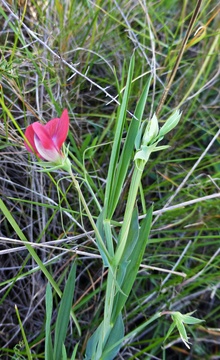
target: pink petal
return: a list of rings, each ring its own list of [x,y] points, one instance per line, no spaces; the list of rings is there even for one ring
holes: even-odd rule
[[[62,153],[61,155],[55,147],[51,148],[46,148],[43,146],[41,141],[37,135],[35,134],[34,138],[36,147],[42,159],[53,162],[58,162],[61,158],[62,160]]]
[[[55,118],[49,121],[45,124],[45,127],[50,137],[53,138],[55,136],[56,136],[57,129],[59,120],[60,120],[59,118]]]
[[[59,151],[59,150],[53,141],[46,128],[47,127],[37,122],[32,125],[33,127],[34,132],[39,140],[41,144],[41,147],[47,149]],[[36,143],[36,137],[34,137],[35,145]]]
[[[58,149],[60,149],[65,141],[68,133],[69,127],[69,121],[68,110],[66,109],[64,109],[63,114],[62,112],[61,118],[55,118],[49,121],[45,126],[46,129],[49,135]]]
[[[37,149],[35,145],[34,138],[34,133],[33,124],[32,124],[28,126],[26,130],[24,136],[25,134],[25,136],[29,142],[32,148],[30,148],[30,147],[26,141],[25,140],[24,144],[26,148],[29,152],[34,153],[38,156],[39,156]]]

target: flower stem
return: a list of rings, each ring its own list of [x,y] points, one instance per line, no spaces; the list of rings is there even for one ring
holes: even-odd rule
[[[106,287],[106,297],[105,302],[104,315],[103,340],[103,345],[107,341],[109,334],[111,330],[114,325],[112,322],[112,313],[114,305],[114,299],[116,291],[116,283],[118,266],[122,257],[126,244],[127,238],[129,231],[131,220],[137,196],[138,189],[140,184],[141,178],[146,162],[145,160],[139,160],[136,164],[131,183],[129,191],[127,205],[126,204],[125,214],[121,231],[120,239],[119,240],[119,244],[113,259],[113,268],[109,270]]]
[[[95,233],[97,241],[98,241],[100,247],[104,253],[110,264],[110,259],[111,261],[109,254],[97,227],[90,211],[87,204],[80,187],[78,182],[75,177],[72,171],[72,169],[69,169],[69,173],[71,177],[73,184],[77,191],[81,202],[87,214],[91,225]]]

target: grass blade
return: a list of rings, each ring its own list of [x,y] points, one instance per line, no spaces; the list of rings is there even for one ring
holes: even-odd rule
[[[9,222],[20,239],[20,240],[24,242],[25,247],[26,247],[30,254],[39,266],[41,270],[44,274],[53,287],[57,294],[61,297],[62,293],[57,284],[49,272],[44,265],[39,257],[36,253],[32,246],[30,244],[22,231],[7,208],[2,200],[0,198],[0,208],[5,216],[6,218]],[[73,312],[71,312],[72,317],[77,328],[79,335],[81,334],[81,330],[79,325]]]
[[[28,360],[32,360],[31,350],[30,349],[26,336],[22,323],[19,313],[17,306],[15,304],[15,309],[21,331],[22,335],[26,350]]]
[[[69,275],[63,294],[61,301],[57,319],[55,327],[54,353],[54,360],[60,360],[62,357],[62,349],[66,335],[68,326],[71,309],[73,298],[74,291],[75,287],[76,265],[74,264],[73,264],[71,269]]]
[[[46,290],[46,301],[45,299],[46,307],[46,314],[45,337],[45,360],[52,360],[53,358],[53,351],[51,335],[51,323],[53,302],[52,297],[52,292],[50,284],[48,283]]]

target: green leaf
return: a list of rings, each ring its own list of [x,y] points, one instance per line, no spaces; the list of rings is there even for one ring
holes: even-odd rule
[[[111,360],[115,358],[119,351],[120,350],[124,335],[124,326],[122,316],[122,314],[120,313],[113,327],[106,344],[104,348],[103,354],[101,358],[103,360]]]
[[[104,210],[102,210],[99,215],[96,224],[97,228],[102,239],[104,244],[106,245],[108,252],[112,258],[114,254],[114,252],[111,229],[111,225],[109,220],[104,220]],[[97,238],[97,245],[101,254],[104,266],[109,268],[113,272],[111,260],[111,257],[109,260],[105,253]]]
[[[193,312],[186,314],[182,314],[179,312],[174,312],[172,315],[172,317],[176,325],[179,332],[181,338],[187,348],[190,348],[189,344],[189,338],[188,338],[184,324],[195,324],[203,322],[203,320],[201,320],[191,316],[191,315]]]
[[[85,360],[100,360],[101,358],[102,352],[102,348],[100,345],[101,340],[102,342],[103,326],[104,325],[103,320],[101,323],[89,339],[87,343],[86,349]]]
[[[45,360],[52,360],[53,358],[53,351],[51,335],[51,325],[52,311],[53,303],[52,296],[52,292],[50,284],[48,282],[46,290],[46,300],[45,298],[46,306],[46,316],[45,335]]]
[[[78,347],[79,343],[78,342],[75,346],[70,360],[75,360]]]
[[[104,229],[103,219],[104,215],[104,211],[102,210],[99,215],[96,224],[97,228],[102,239],[105,244],[106,245],[107,245],[107,250],[109,247],[106,243],[107,243],[106,238],[105,232]],[[104,267],[108,267],[109,266],[109,262],[105,253],[99,243],[99,241],[96,242],[100,253],[102,257]],[[111,239],[110,240],[111,242]]]
[[[197,324],[203,322],[203,320],[201,320],[191,316],[191,315],[193,312],[186,314],[182,314],[179,312],[170,312],[173,322],[169,329],[164,341],[166,341],[176,326],[182,340],[188,349],[189,347],[190,349],[189,342],[189,338],[187,335],[186,330],[184,324]]]
[[[139,150],[141,146],[141,142],[144,130],[146,126],[147,120],[144,120],[141,124],[138,130],[135,140],[135,149],[138,150]]]
[[[150,85],[151,81],[151,76],[147,82],[135,109],[134,116],[131,121],[124,144],[118,165],[117,167],[113,185],[112,186],[112,192],[110,200],[109,208],[108,213],[108,218],[111,219],[119,200],[123,185],[126,178],[128,169],[132,158],[139,127],[140,127],[141,122],[146,104],[147,99]]]
[[[138,214],[138,210],[136,206],[133,211],[128,235],[125,248],[122,256],[121,259],[122,262],[127,261],[128,261],[133,251],[136,246],[139,236],[139,227]]]
[[[54,351],[54,360],[60,360],[61,358],[62,353],[62,349],[66,335],[69,321],[72,303],[75,286],[76,265],[74,264],[73,264],[68,277],[63,294],[61,299],[60,306],[57,319],[55,326],[55,330]]]
[[[163,342],[167,342],[166,341],[169,337],[175,328],[176,327],[176,323],[174,321],[170,326],[164,339]]]
[[[30,348],[28,342],[23,326],[20,316],[17,306],[15,304],[15,309],[18,320],[19,321],[19,325],[21,330],[22,336],[25,346],[27,357],[28,360],[32,360],[32,356]]]
[[[138,240],[139,232],[138,211],[136,206],[133,212],[131,222],[127,239],[125,248],[119,264],[116,281],[120,288],[124,280],[125,274],[126,276],[127,267],[130,261],[129,259],[135,247]]]
[[[60,359],[64,360],[67,360],[67,354],[66,349],[64,344],[62,344],[62,358]]]
[[[87,344],[85,360],[110,360],[114,359],[118,352],[119,352],[124,335],[124,327],[121,312],[116,320],[116,321],[109,334],[107,341],[103,344],[103,330],[104,322],[102,322],[90,338]]]
[[[180,320],[176,318],[175,321],[175,323],[179,332],[180,336],[182,340],[188,349],[189,348],[191,347],[188,345],[189,339],[187,335],[185,327],[183,323],[184,322],[178,321]]]
[[[152,146],[141,145],[141,149],[140,150],[136,152],[134,159],[134,162],[135,160],[138,165],[137,161],[141,160],[142,161],[147,162],[151,154],[152,150],[151,151]],[[156,146],[155,147],[156,149]]]
[[[183,314],[180,313],[182,320],[185,324],[197,324],[203,322],[204,322],[204,320],[196,318],[190,315],[192,314],[196,311],[194,311],[189,313],[183,315]]]
[[[114,305],[112,321],[113,321],[117,318],[123,307],[132,288],[140,265],[145,251],[149,236],[151,227],[153,206],[151,206],[141,224],[138,239],[135,246],[133,250],[128,258],[128,262],[125,275],[121,287],[121,291],[118,292],[115,299],[115,305]]]
[[[108,173],[105,197],[104,207],[107,213],[105,217],[106,218],[110,219],[112,212],[112,206],[114,205],[109,206],[109,203],[112,202],[112,190],[114,182],[116,168],[117,166],[119,154],[121,148],[122,138],[127,111],[127,107],[131,88],[132,79],[134,68],[134,54],[131,59],[128,72],[127,81],[123,97],[122,102],[119,108],[117,116],[117,123],[115,131],[115,136],[113,145],[111,155]]]

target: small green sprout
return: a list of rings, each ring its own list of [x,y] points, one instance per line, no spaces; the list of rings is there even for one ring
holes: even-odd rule
[[[191,325],[200,323],[204,321],[205,320],[201,320],[192,316],[191,316],[194,312],[189,313],[185,314],[181,314],[181,313],[177,311],[178,312],[164,312],[164,314],[167,313],[171,314],[171,315],[173,322],[170,327],[164,340],[164,343],[176,327],[178,331],[182,340],[186,347],[190,349],[189,342],[189,338],[187,335],[186,330],[184,324]]]

